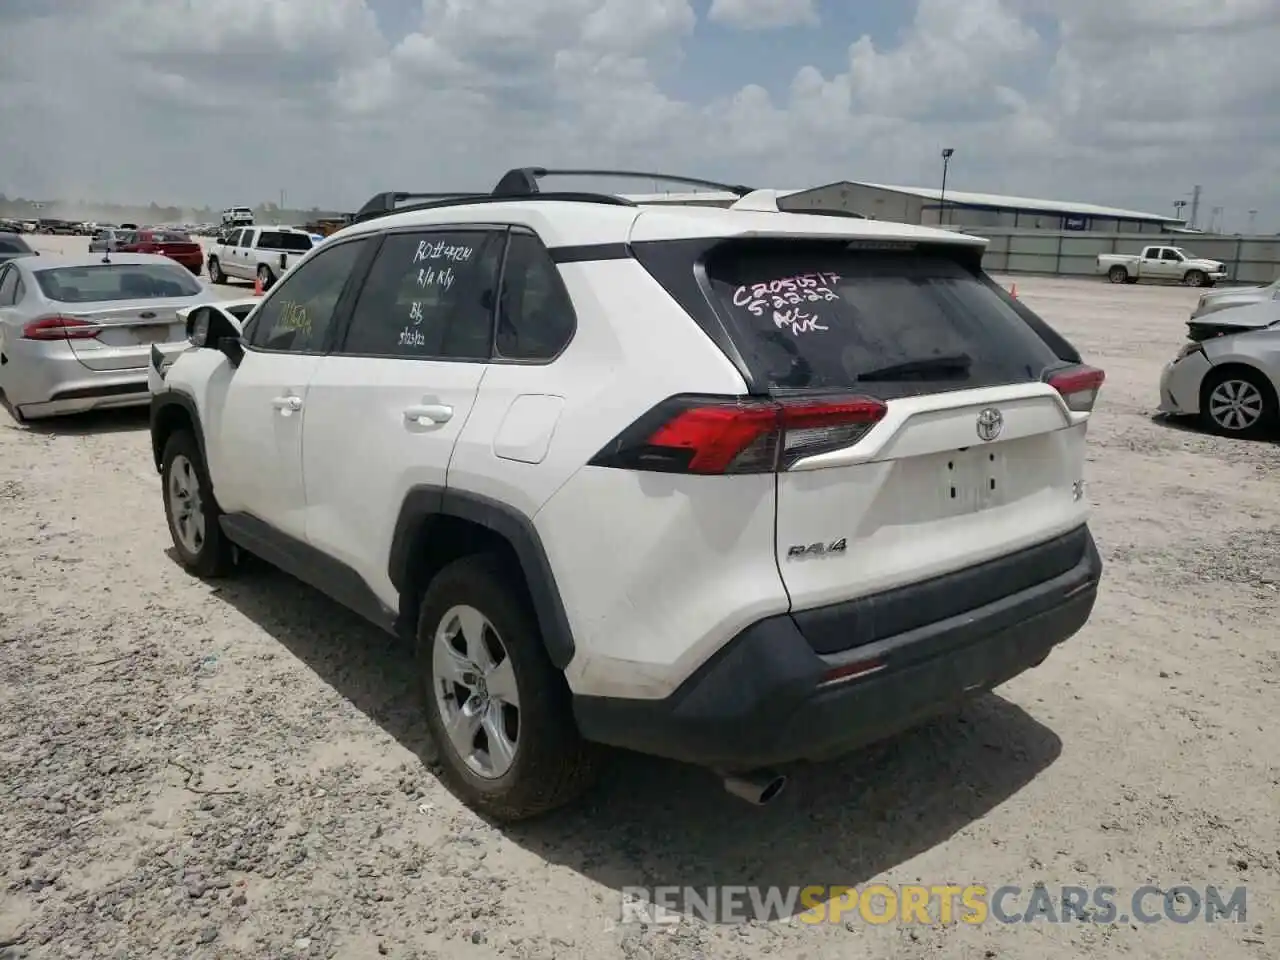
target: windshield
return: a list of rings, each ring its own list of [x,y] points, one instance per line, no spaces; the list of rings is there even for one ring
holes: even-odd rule
[[[8,254],[25,253],[31,250],[23,241],[16,237],[0,237],[0,254]]]
[[[1035,380],[1058,359],[1051,348],[995,289],[966,267],[940,254],[851,252],[831,245],[789,241],[728,248],[708,261],[706,274],[745,360],[770,387],[784,389],[847,390],[889,397]]]
[[[197,296],[201,291],[201,286],[185,268],[167,263],[124,264],[115,263],[78,267],[60,267],[35,272],[41,292],[49,299],[65,303],[81,303]]]

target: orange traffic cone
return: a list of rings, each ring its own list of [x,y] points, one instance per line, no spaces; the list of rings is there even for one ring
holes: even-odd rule
[[[1011,285],[1010,295],[1014,299],[1018,299],[1016,282]]]
[[[254,297],[259,297],[264,295],[264,287],[262,279],[260,275],[255,278],[254,293]]]

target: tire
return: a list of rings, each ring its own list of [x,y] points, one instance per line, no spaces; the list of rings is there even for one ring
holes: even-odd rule
[[[226,277],[221,268],[217,258],[210,258],[208,262],[208,269],[210,281],[215,284],[224,284],[226,281]]]
[[[417,658],[427,723],[438,750],[442,776],[449,788],[470,807],[499,821],[513,822],[541,815],[572,802],[592,784],[598,765],[599,749],[583,741],[576,728],[567,684],[548,659],[531,605],[519,580],[495,554],[477,554],[452,562],[431,581],[421,604],[417,635]],[[467,705],[485,712],[466,734],[449,735],[448,720],[460,712],[458,700],[470,694]],[[476,748],[481,741],[488,747],[491,730],[502,736],[510,752],[506,755]],[[476,683],[473,665],[485,672],[489,683]],[[459,656],[458,644],[467,649],[470,656]]]
[[[1265,376],[1249,367],[1235,366],[1210,373],[1202,384],[1200,402],[1200,419],[1206,429],[1221,436],[1247,437],[1274,429],[1278,419],[1278,405],[1275,390]]]
[[[220,512],[210,492],[211,486],[206,468],[194,437],[183,429],[173,434],[167,442],[162,460],[162,490],[166,517],[174,547],[184,568],[201,578],[218,578],[230,572],[234,564],[233,548],[219,525]],[[194,495],[195,508],[184,512],[183,502],[190,502]],[[189,519],[191,526],[187,526],[182,519],[183,515]]]
[[[1114,284],[1118,284],[1128,282],[1128,272],[1123,266],[1117,265],[1110,268],[1107,275],[1110,282]]]
[[[275,281],[272,271],[264,263],[258,267],[257,276],[261,282],[263,291],[265,292],[271,289]]]
[[[1183,278],[1183,285],[1193,287],[1204,287],[1208,285],[1209,277],[1202,271],[1193,269],[1186,272]]]

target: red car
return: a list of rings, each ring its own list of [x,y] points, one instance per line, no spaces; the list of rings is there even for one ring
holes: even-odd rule
[[[131,234],[117,248],[119,252],[160,254],[168,257],[188,268],[194,275],[200,275],[203,265],[203,252],[201,247],[186,234],[179,231],[156,229],[144,229]]]

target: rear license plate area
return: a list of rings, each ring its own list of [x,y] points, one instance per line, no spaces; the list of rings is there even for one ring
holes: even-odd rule
[[[978,512],[1002,501],[1003,454],[997,447],[988,446],[980,448],[968,448],[950,453],[942,463],[943,500],[952,515]]]
[[[166,324],[143,326],[133,328],[133,332],[139,344],[148,345],[168,342],[171,338],[170,326]]]

